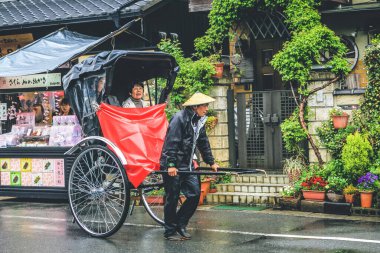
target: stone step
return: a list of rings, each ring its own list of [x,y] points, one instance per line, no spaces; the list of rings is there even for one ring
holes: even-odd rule
[[[209,193],[206,198],[208,204],[224,204],[245,205],[260,204],[264,204],[272,206],[276,204],[281,196],[281,194],[277,193],[241,193],[233,192],[235,193],[229,192],[218,192],[216,193]]]
[[[237,175],[239,176],[233,175],[231,178],[231,182],[234,183],[264,183],[283,184],[288,184],[289,182],[289,178],[285,175],[269,174],[266,176],[263,174],[247,174],[243,175]]]
[[[257,183],[230,183],[226,184],[220,184],[216,185],[217,191],[220,192],[239,192],[258,193],[280,193],[286,185],[287,184],[283,184]]]

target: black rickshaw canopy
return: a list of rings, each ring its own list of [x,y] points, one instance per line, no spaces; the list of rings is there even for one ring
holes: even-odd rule
[[[134,82],[143,82],[152,79],[161,78],[166,79],[166,85],[162,90],[159,97],[158,103],[164,103],[173,87],[176,76],[179,68],[173,56],[162,52],[136,51],[114,50],[102,52],[97,55],[89,57],[82,62],[75,65],[63,78],[63,87],[66,95],[69,99],[70,103],[82,126],[83,131],[86,136],[100,135],[100,128],[95,113],[94,105],[104,102],[114,105],[120,106],[122,101],[128,98]]]

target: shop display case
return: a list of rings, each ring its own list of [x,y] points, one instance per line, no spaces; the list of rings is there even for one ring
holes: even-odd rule
[[[7,116],[1,120],[0,148],[0,196],[10,196],[30,198],[40,198],[63,199],[67,199],[67,183],[69,172],[73,162],[74,158],[65,155],[66,151],[80,141],[82,137],[82,131],[78,121],[75,115],[59,115],[59,102],[63,97],[63,91],[23,92],[19,90],[17,96],[13,95],[0,94],[0,99],[4,108],[2,109]],[[42,116],[32,109],[35,103],[41,104]]]

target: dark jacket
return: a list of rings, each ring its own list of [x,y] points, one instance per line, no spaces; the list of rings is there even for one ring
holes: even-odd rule
[[[193,158],[193,147],[195,131],[192,125],[200,125],[198,138],[196,141],[196,146],[200,152],[204,161],[210,165],[214,165],[214,158],[213,158],[209,142],[204,125],[205,118],[201,118],[196,115],[192,109],[188,108],[180,111],[174,115],[170,122],[163,147],[160,162],[161,169],[165,170],[169,167],[175,167],[179,170],[188,170]]]

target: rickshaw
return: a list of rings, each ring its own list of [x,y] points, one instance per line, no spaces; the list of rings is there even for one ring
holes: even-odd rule
[[[171,55],[161,52],[148,52],[113,50],[90,57],[74,66],[63,78],[64,90],[81,125],[85,138],[69,150],[66,155],[76,157],[70,172],[68,184],[69,205],[75,221],[85,232],[94,237],[106,237],[110,236],[120,229],[127,216],[132,214],[133,209],[139,199],[150,216],[159,224],[163,225],[163,208],[147,198],[154,193],[163,191],[162,173],[166,171],[160,171],[158,161],[168,123],[164,111],[167,99],[172,89],[179,68],[175,60]],[[121,108],[119,104],[113,105],[113,101],[124,101],[129,95],[133,82],[146,82],[153,80],[154,92],[152,92],[147,84],[151,107],[145,108]],[[226,168],[221,168],[218,172],[202,169],[196,172],[180,172],[208,175],[256,173],[260,170],[249,170]],[[157,85],[158,78],[165,81],[164,87],[160,91]],[[124,134],[134,128],[136,132]],[[152,100],[153,93],[155,98],[155,104]],[[130,124],[120,129],[125,124]]]

